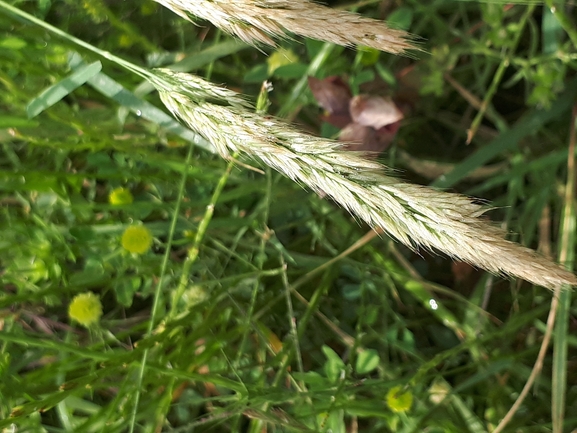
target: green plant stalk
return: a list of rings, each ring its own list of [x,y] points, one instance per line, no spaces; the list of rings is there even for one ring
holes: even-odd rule
[[[250,302],[246,317],[245,329],[239,346],[239,350],[234,364],[238,366],[248,337],[248,333],[254,318],[254,312],[258,296],[258,290],[260,283],[260,278],[255,280],[252,289]],[[262,233],[257,260],[257,268],[259,272],[262,272],[263,264],[263,260],[260,259],[264,257],[266,242],[265,238],[266,234]],[[267,191],[265,200],[268,202],[270,199],[270,170],[267,170]],[[268,217],[265,215],[265,222]],[[267,216],[268,212],[266,212]]]
[[[304,369],[298,336],[298,332],[296,326],[297,320],[295,315],[291,297],[291,289],[286,270],[287,269],[287,265],[282,255],[280,255],[281,266],[283,270],[282,277],[283,285],[285,289],[285,293],[289,323],[289,327],[294,346],[295,347],[297,367],[299,372],[303,374]],[[304,381],[299,382],[301,389],[306,389]]]
[[[185,168],[182,174],[179,189],[179,197],[176,203],[168,235],[168,239],[165,252],[162,263],[158,283],[154,293],[154,297],[152,309],[147,331],[145,336],[151,337],[155,327],[159,308],[163,281],[169,261],[172,244],[173,241],[180,208],[184,194],[189,165],[192,155],[193,145],[191,142],[185,161]],[[145,348],[143,352],[139,368],[133,408],[131,416],[129,433],[133,433],[135,428],[141,389],[150,348]]]
[[[565,290],[559,289],[555,292],[559,299],[559,306],[554,334],[553,366],[552,379],[552,415],[553,433],[563,433],[565,406],[565,397],[567,386],[568,326],[569,324],[572,292],[565,286]],[[561,234],[561,240],[559,248],[559,259],[569,270],[575,258],[574,248],[577,237],[576,232],[575,198],[574,194],[576,182],[575,152],[577,131],[577,105],[574,105],[572,114],[568,153],[567,176],[567,181],[565,186],[563,216],[560,229]]]
[[[69,431],[73,431],[73,423],[71,417],[71,411],[68,410],[66,399],[59,402],[55,407],[60,421],[65,430]],[[66,373],[64,369],[60,368],[56,378],[56,383],[59,387],[66,382]],[[71,332],[66,332],[65,343],[71,344]],[[61,356],[61,360],[66,360],[70,354],[64,351]]]
[[[303,76],[294,86],[289,96],[277,114],[279,117],[283,118],[288,116],[296,109],[300,97],[308,87],[308,76],[316,76],[316,73],[329,57],[336,47],[330,43],[325,43],[309,65],[306,72]]]
[[[264,200],[265,206],[262,221],[263,232],[260,237],[259,249],[256,262],[258,271],[262,271],[264,262],[266,242],[267,243],[269,236],[267,227],[271,200],[272,180],[272,176],[271,169],[267,167],[266,172],[266,187]],[[250,303],[246,318],[245,329],[239,347],[238,355],[235,360],[235,366],[239,364],[253,319],[258,294],[258,290],[260,283],[260,279],[256,279],[253,285]],[[255,111],[260,114],[265,115],[270,104],[268,94],[271,88],[269,83],[266,81],[262,83],[257,100]],[[256,419],[251,425],[260,423]]]
[[[231,171],[234,166],[237,155],[233,154],[228,164],[225,171],[219,180],[208,205],[207,206],[203,217],[200,223],[192,245],[189,250],[183,266],[182,272],[178,286],[173,296],[171,308],[169,314],[169,318],[174,318],[177,312],[178,301],[183,295],[188,285],[188,278],[192,267],[198,257],[201,245],[214,212],[215,206],[225,186],[230,175]]]
[[[160,429],[170,407],[175,384],[176,384],[176,378],[172,377],[166,385],[164,391],[163,395],[155,411],[156,426],[153,428]],[[171,309],[168,315],[168,319],[171,319],[175,317],[177,313],[178,300],[182,297],[183,293],[187,285],[183,283],[182,278],[188,274],[192,263],[188,267],[188,271],[183,271],[178,287],[173,296],[171,304]],[[186,176],[183,176],[181,186],[180,184],[179,198],[184,196]],[[209,79],[211,75],[214,64],[214,62],[210,62],[206,74],[206,78]],[[221,33],[219,29],[216,36],[215,43],[219,41]],[[213,195],[212,199],[213,199],[215,204],[218,198]],[[229,169],[225,174],[228,179],[228,174],[231,174]],[[184,269],[188,263],[188,259],[183,266]],[[179,212],[175,212],[175,216],[177,216]],[[173,219],[176,225],[176,218]],[[218,182],[222,181],[222,176]],[[223,185],[226,184],[226,180]],[[186,165],[188,168],[188,163]]]
[[[270,168],[266,168],[266,179],[267,181],[264,200],[265,204],[264,213],[262,218],[263,222],[264,231],[261,235],[256,263],[256,267],[259,273],[262,272],[264,262],[265,250],[268,236],[267,231],[267,226],[269,214],[272,184],[272,174]],[[239,366],[246,342],[248,338],[249,330],[254,322],[254,312],[258,295],[258,289],[261,281],[258,277],[253,284],[250,302],[244,325],[244,330],[236,357],[234,361],[234,366]],[[270,104],[268,93],[270,89],[269,85],[266,81],[262,83],[261,89],[257,98],[256,112],[265,115]],[[255,418],[250,421],[249,432],[253,432],[257,433],[262,430],[263,421]],[[237,431],[240,428],[241,416],[235,418],[233,425],[233,431]],[[260,377],[261,383],[265,383],[266,378],[264,377],[265,371],[263,367],[260,371]]]
[[[272,182],[272,175],[271,170],[268,166],[266,169],[266,180],[267,180],[265,197],[264,198],[265,206],[263,218],[263,231],[259,245],[257,260],[258,270],[261,272],[264,264],[265,250],[269,235],[267,226],[268,222],[271,198]],[[257,279],[253,286],[250,303],[246,318],[245,330],[243,334],[238,355],[235,361],[238,366],[248,336],[248,332],[254,319],[254,312],[258,295],[258,290],[260,283],[260,279]],[[270,101],[268,97],[269,90],[271,89],[270,84],[265,81],[262,85],[257,100],[257,104],[255,108],[255,112],[265,116],[270,105]],[[256,433],[262,431],[263,425],[263,421],[259,419],[255,419],[250,422],[249,432]],[[263,382],[267,379],[265,377],[266,369],[261,368],[260,377]],[[266,402],[262,407],[265,412],[268,408],[268,405]],[[285,275],[287,269],[283,268],[282,275]]]
[[[467,143],[471,143],[470,142],[476,133],[493,97],[496,92],[506,70],[510,63],[510,57],[517,46],[524,27],[528,19],[533,12],[535,5],[529,4],[526,11],[519,23],[519,26],[521,30],[516,33],[515,37],[508,50],[510,54],[507,54],[505,58],[501,61],[490,86],[486,93],[480,109],[474,119],[468,132]]]
[[[554,334],[552,386],[552,398],[551,400],[553,433],[562,433],[563,431],[567,384],[567,365],[568,343],[568,325],[570,318],[571,294],[571,290],[563,290],[558,293],[559,299],[559,305]],[[573,221],[571,229],[572,233],[568,237],[574,238],[575,226]]]
[[[80,357],[89,359],[100,362],[109,362],[117,359],[119,355],[117,351],[105,351],[100,344],[90,348],[86,348],[71,344],[61,342],[54,340],[40,340],[27,335],[20,335],[3,332],[2,337],[3,343],[16,343],[26,347],[35,348],[39,348],[58,353],[65,352],[74,354]],[[123,360],[131,363],[133,357],[129,356]]]
[[[297,327],[295,336],[283,345],[283,350],[278,354],[283,356],[281,362],[277,368],[277,372],[271,384],[271,388],[278,387],[282,379],[287,372],[290,361],[296,350],[298,350],[298,341],[300,341],[307,324],[314,313],[316,311],[321,300],[321,295],[327,291],[327,286],[325,283],[321,283],[313,295],[313,297],[308,305],[306,310]],[[251,426],[250,433],[257,433],[261,431],[262,427],[262,421],[256,420]],[[261,409],[265,411],[269,408],[269,403],[267,402],[262,405]],[[291,291],[294,289],[290,287],[284,288]],[[284,284],[288,283],[288,281],[283,281]]]
[[[214,61],[213,61],[208,64],[205,75],[205,77],[208,81],[211,78],[214,67]],[[220,29],[218,29],[214,38],[213,46],[219,43],[221,38],[222,33]]]

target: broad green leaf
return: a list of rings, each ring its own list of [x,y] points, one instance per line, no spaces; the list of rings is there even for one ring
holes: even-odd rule
[[[327,360],[324,366],[325,374],[330,380],[334,382],[338,379],[341,374],[341,372],[345,369],[345,365],[341,358],[329,347],[323,344],[322,350],[325,355]]]
[[[358,354],[356,361],[355,370],[357,374],[366,374],[372,371],[379,365],[380,361],[377,351],[372,349],[368,349],[363,351]]]
[[[408,30],[412,24],[413,16],[413,9],[408,7],[400,7],[391,13],[387,18],[387,23],[393,27],[404,30]]]

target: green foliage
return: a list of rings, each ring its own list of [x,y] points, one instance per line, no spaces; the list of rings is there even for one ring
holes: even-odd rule
[[[417,254],[379,237],[337,257],[370,231],[327,200],[309,193],[267,169],[223,161],[207,151],[211,145],[169,118],[146,81],[88,53],[30,23],[17,20],[0,4],[0,273],[4,290],[0,296],[0,429],[24,431],[119,432],[129,431],[294,432],[384,432],[474,432],[491,430],[505,415],[528,378],[544,332],[550,293],[520,282],[507,282],[421,251]],[[321,131],[320,113],[306,87],[306,75],[345,77],[354,92],[388,93],[406,105],[408,114],[393,146],[383,159],[410,179],[481,196],[497,206],[492,216],[530,246],[537,246],[540,225],[558,227],[561,209],[558,188],[564,181],[577,55],[566,21],[544,8],[520,4],[410,1],[387,12],[396,26],[423,36],[422,46],[431,54],[400,58],[361,47],[353,50],[312,41],[290,40],[277,49],[255,50],[221,35],[205,23],[195,28],[152,2],[38,2],[17,5],[86,42],[136,62],[194,72],[257,98],[263,80],[272,80],[274,91],[262,90],[259,107],[295,120],[309,130]],[[572,385],[577,377],[573,366],[562,363],[577,356],[572,329],[556,338],[569,352],[547,360],[537,387],[510,424],[507,431],[550,431],[552,374]],[[446,79],[447,73],[486,107],[481,126],[469,147],[463,143],[475,113],[461,92]],[[88,292],[97,317],[86,327],[69,316],[71,302]],[[564,429],[577,429],[577,394],[569,385]],[[128,249],[122,235],[132,227],[142,229],[140,248]],[[575,303],[565,294],[565,323],[575,321]],[[498,160],[505,168],[472,177],[474,171]],[[417,172],[399,156],[407,152],[426,169]],[[359,9],[365,15],[378,16],[379,8],[372,4]]]

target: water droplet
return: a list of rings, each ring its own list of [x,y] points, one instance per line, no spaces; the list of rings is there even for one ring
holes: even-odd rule
[[[436,310],[438,309],[438,305],[436,301],[437,300],[431,299],[429,300],[429,304],[432,310]]]
[[[135,113],[136,115],[140,117],[142,114],[141,110],[137,110]]]

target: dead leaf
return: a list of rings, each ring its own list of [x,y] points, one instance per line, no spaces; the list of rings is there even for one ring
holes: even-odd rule
[[[362,95],[353,97],[350,89],[343,79],[337,76],[332,76],[321,80],[314,77],[308,77],[308,83],[313,95],[321,107],[325,110],[325,114],[321,116],[322,120],[342,129],[339,136],[339,140],[347,143],[345,147],[349,150],[367,152],[377,154],[387,149],[392,142],[400,126],[400,121],[403,117],[403,113],[390,98],[375,96]]]
[[[385,129],[391,125],[382,128],[378,131],[371,127],[361,125],[357,123],[351,123],[342,129],[339,135],[339,140],[348,143],[345,147],[347,150],[368,152],[378,154],[387,149],[393,141],[398,127],[398,125],[393,133]]]
[[[321,80],[314,77],[308,77],[309,86],[313,95],[323,109],[330,113],[347,113],[349,110],[349,102],[352,96],[350,89],[343,79],[337,76],[332,76]]]
[[[383,127],[399,121],[403,118],[403,113],[397,107],[391,99],[378,96],[359,95],[352,98],[350,102],[350,113],[353,121],[362,125],[372,127],[378,130]]]
[[[355,123],[351,123],[342,129],[339,135],[339,140],[348,143],[346,146],[347,150],[363,151],[364,150],[368,151],[376,141],[376,132],[373,128]]]

